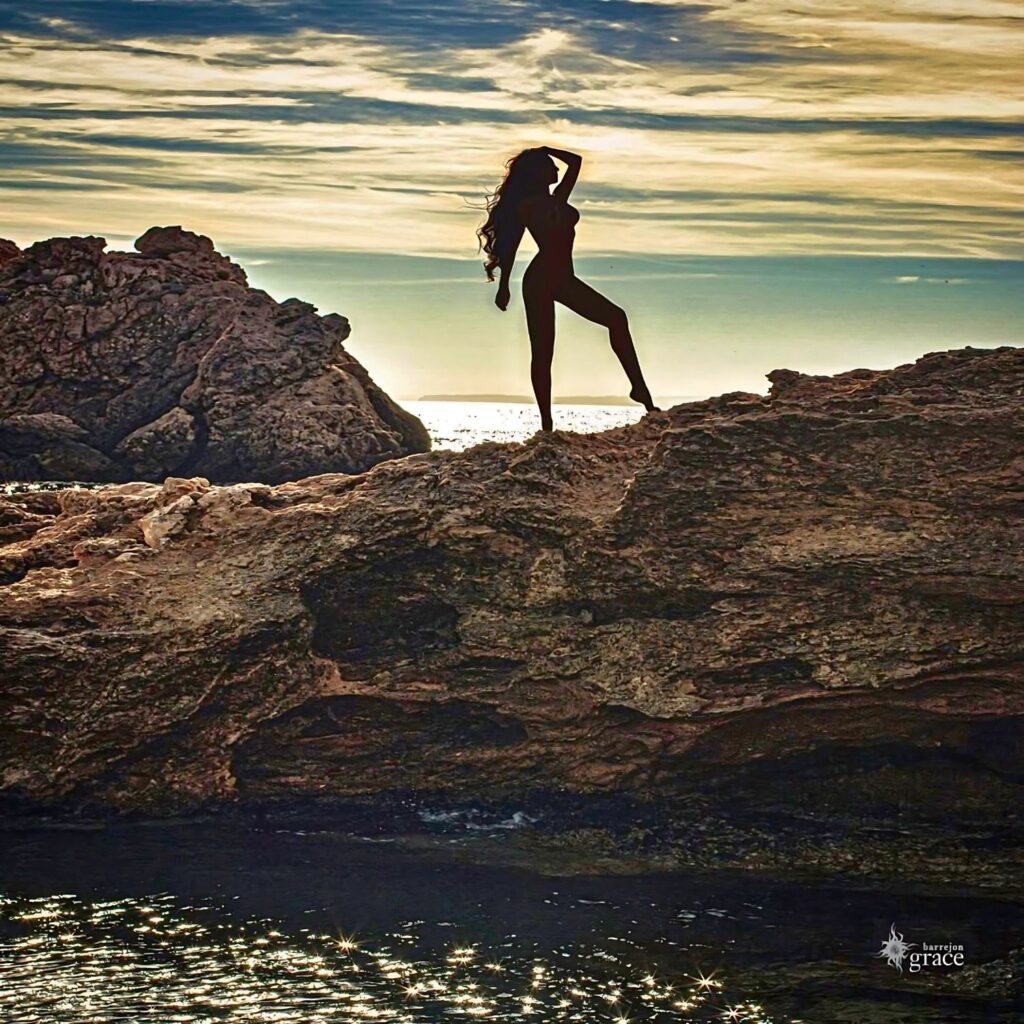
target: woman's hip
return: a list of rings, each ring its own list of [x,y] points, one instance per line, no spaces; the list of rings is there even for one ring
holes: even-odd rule
[[[522,279],[522,286],[524,293],[528,291],[536,293],[540,292],[554,294],[563,285],[574,276],[574,271],[571,263],[553,263],[549,261],[538,261],[536,257],[527,267]]]

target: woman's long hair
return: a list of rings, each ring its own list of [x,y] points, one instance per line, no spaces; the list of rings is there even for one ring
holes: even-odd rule
[[[542,163],[550,159],[541,148],[525,149],[505,162],[506,174],[494,193],[490,194],[486,206],[488,217],[484,225],[477,229],[476,233],[481,241],[477,251],[483,251],[487,256],[483,266],[489,283],[495,280],[493,273],[509,244],[509,240],[516,228],[516,212],[519,201],[526,196],[537,192],[538,172]]]

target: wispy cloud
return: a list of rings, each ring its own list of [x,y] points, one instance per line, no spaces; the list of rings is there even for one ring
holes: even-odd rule
[[[0,232],[24,242],[46,233],[98,232],[128,238],[153,222],[183,222],[234,246],[322,247],[475,257],[479,206],[510,155],[527,144],[552,143],[581,151],[587,160],[575,200],[585,215],[578,232],[579,252],[852,253],[1020,257],[1022,242],[1024,6],[1004,0],[820,0],[801,8],[776,0],[681,3],[581,0],[483,5],[442,0],[436,3],[233,0],[174,2],[53,0],[33,8],[0,3],[0,153],[6,168]]]

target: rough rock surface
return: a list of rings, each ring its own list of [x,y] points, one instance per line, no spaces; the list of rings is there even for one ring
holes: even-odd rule
[[[105,240],[95,237],[54,238],[20,252],[13,243],[0,241],[0,478],[95,481],[162,480],[169,475],[200,475],[219,483],[247,480],[278,482],[324,472],[358,473],[385,459],[430,449],[429,437],[419,420],[395,404],[342,347],[351,330],[346,319],[336,314],[319,317],[311,305],[292,299],[278,304],[264,292],[248,287],[243,269],[215,251],[212,240],[175,227],[150,229],[136,241],[137,253],[105,252]]]
[[[614,793],[819,815],[860,814],[871,820],[1018,825],[1024,776],[1024,451],[1024,348],[936,352],[892,371],[857,370],[827,379],[778,370],[769,396],[734,393],[647,416],[638,425],[593,435],[538,435],[525,444],[483,444],[464,453],[434,452],[388,462],[360,476],[324,475],[282,485],[210,486],[203,478],[7,496],[0,510],[3,669],[1,791],[28,806],[177,812],[222,805],[266,807],[416,791],[496,798],[527,793]]]

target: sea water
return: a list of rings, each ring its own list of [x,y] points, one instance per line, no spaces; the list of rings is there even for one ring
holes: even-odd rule
[[[431,436],[434,448],[460,451],[484,441],[508,442],[525,440],[540,430],[540,418],[536,405],[524,403],[469,401],[404,401],[402,405],[421,419]],[[644,407],[637,405],[582,405],[554,405],[552,411],[554,429],[576,432],[597,432],[636,422],[644,415]]]
[[[466,862],[458,823],[440,848],[414,853],[385,837],[207,822],[184,825],[124,824],[92,829],[9,829],[0,848],[0,1020],[13,1024],[106,1024],[116,1022],[184,1024],[213,1021],[313,1024],[389,1021],[416,1024],[474,1020],[614,1024],[673,1021],[760,1024],[1010,1024],[1022,1008],[1011,1000],[956,993],[951,975],[902,975],[875,955],[893,920],[930,934],[954,936],[975,963],[1024,944],[1024,921],[1013,901],[818,882],[776,881],[739,873],[558,876]],[[467,842],[507,843],[510,831],[497,829],[486,840],[477,830]]]

